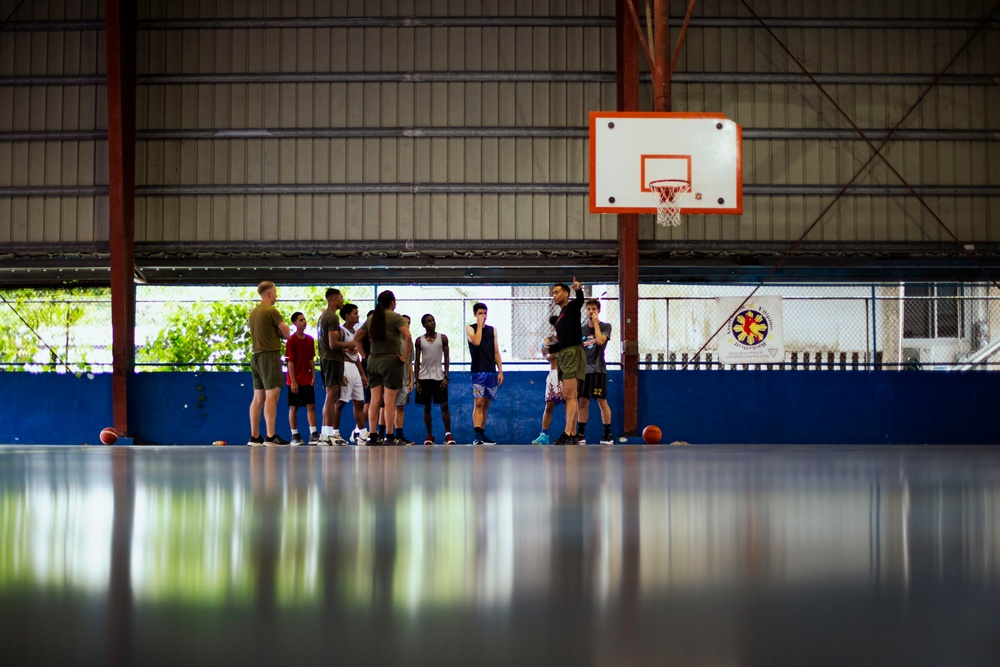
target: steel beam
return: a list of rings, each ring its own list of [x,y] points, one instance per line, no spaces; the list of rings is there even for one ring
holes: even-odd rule
[[[112,302],[113,406],[114,428],[122,435],[129,435],[128,404],[128,390],[134,367],[135,290],[134,237],[135,174],[136,26],[135,3],[125,0],[105,0],[107,80],[110,278]]]
[[[618,247],[619,278],[621,361],[623,372],[623,426],[625,435],[634,435],[638,433],[638,367],[639,361],[638,338],[638,286],[639,276],[638,233],[638,214],[619,214],[618,219]],[[636,31],[629,13],[628,0],[617,0],[616,13],[616,94],[618,111],[636,111],[639,107],[639,67]]]
[[[258,29],[400,28],[529,27],[614,27],[614,17],[506,17],[386,17],[268,18],[231,19],[217,18],[195,19],[151,19],[138,22],[138,29],[143,31],[166,30],[235,30]],[[843,18],[772,17],[767,20],[770,26],[783,29],[796,28],[853,30],[923,30],[934,31],[975,29],[981,22],[974,19]],[[73,21],[12,21],[5,25],[4,30],[14,32],[56,32],[104,30],[104,22],[91,20]],[[754,18],[735,17],[691,17],[690,26],[698,28],[759,28]],[[993,29],[1000,28],[1000,24],[993,24]]]

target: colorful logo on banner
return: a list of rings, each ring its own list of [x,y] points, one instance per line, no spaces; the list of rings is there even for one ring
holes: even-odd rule
[[[747,310],[738,314],[732,324],[733,332],[737,343],[748,347],[752,347],[763,343],[768,335],[769,327],[766,316],[761,312],[754,310]]]
[[[727,325],[720,334],[719,351],[719,361],[723,364],[748,364],[779,363],[784,361],[784,350],[782,340],[782,305],[780,297],[759,297],[745,302],[739,297],[717,299],[717,314],[720,319],[726,318]]]

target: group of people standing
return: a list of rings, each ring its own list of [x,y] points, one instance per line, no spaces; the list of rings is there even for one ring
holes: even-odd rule
[[[307,443],[322,446],[344,446],[350,442],[339,431],[344,406],[352,403],[355,425],[351,440],[361,445],[413,445],[402,433],[404,408],[413,392],[417,404],[423,404],[428,436],[424,444],[434,444],[431,423],[431,405],[440,405],[445,432],[443,444],[456,444],[451,432],[448,390],[450,358],[447,336],[437,333],[434,316],[426,313],[421,320],[425,333],[414,342],[410,332],[410,317],[396,314],[395,294],[387,290],[378,295],[375,308],[368,313],[362,325],[357,305],[346,303],[340,290],[331,287],[325,294],[327,306],[318,318],[316,339],[306,333],[307,321],[302,312],[292,314],[293,332],[275,307],[278,291],[273,282],[263,281],[257,288],[262,301],[251,311],[248,321],[252,343],[251,371],[255,390],[249,413],[251,426],[250,446],[295,446]],[[291,441],[286,441],[276,433],[277,408],[283,384],[287,384]],[[321,431],[317,430],[314,381],[317,347],[320,361],[320,377],[325,393]],[[298,410],[305,406],[311,433],[307,442],[298,432]],[[288,373],[282,374],[281,342],[284,338]],[[266,430],[262,435],[260,425],[262,414]]]
[[[451,432],[448,392],[450,357],[448,336],[437,332],[435,316],[426,313],[420,320],[425,333],[413,341],[409,316],[397,314],[394,293],[383,290],[362,325],[357,305],[346,303],[341,292],[333,287],[326,292],[327,307],[318,318],[316,339],[305,332],[309,322],[301,311],[292,315],[293,332],[276,308],[277,289],[274,283],[266,280],[257,287],[262,301],[251,311],[248,321],[252,343],[251,369],[254,393],[249,412],[251,427],[250,446],[294,446],[306,443],[322,446],[342,446],[350,443],[339,431],[343,407],[351,402],[356,426],[350,439],[360,445],[394,446],[415,444],[403,435],[404,408],[413,393],[416,403],[424,405],[425,445],[434,445],[431,406],[440,405],[445,434],[443,444],[456,444]],[[543,351],[552,359],[542,431],[534,444],[549,444],[547,430],[555,404],[566,404],[566,430],[553,444],[583,444],[589,398],[599,402],[605,429],[601,444],[611,444],[609,408],[605,397],[606,383],[604,352],[612,325],[599,322],[599,301],[587,300],[588,324],[581,323],[582,287],[574,278],[575,299],[569,300],[569,287],[561,283],[552,288],[553,301],[561,310],[552,320],[556,332]],[[465,328],[471,361],[474,445],[497,444],[485,432],[488,410],[503,383],[503,365],[496,330],[487,324],[488,308],[483,302],[473,305],[474,322]],[[288,386],[289,422],[293,434],[288,442],[276,433],[277,408],[283,383]],[[319,349],[320,377],[326,394],[322,412],[322,431],[317,430],[314,389],[316,341]],[[307,442],[298,432],[298,410],[305,406],[311,433]],[[281,339],[285,339],[286,374],[282,374]],[[577,398],[579,383],[583,383],[583,395]],[[266,432],[259,431],[263,414]]]

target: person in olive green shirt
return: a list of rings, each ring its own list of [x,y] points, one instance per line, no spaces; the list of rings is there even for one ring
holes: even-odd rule
[[[403,317],[395,313],[396,302],[393,292],[386,290],[378,295],[376,308],[366,322],[355,334],[354,341],[359,355],[362,359],[368,356],[367,371],[371,393],[371,401],[369,409],[369,432],[366,445],[406,445],[401,429],[396,428],[394,407],[397,393],[403,385],[403,367],[409,358],[412,350],[412,342],[408,325]],[[386,437],[383,442],[378,433],[379,409],[385,404]],[[363,343],[366,338],[371,340],[370,354],[366,355]],[[362,433],[357,440],[361,444],[366,434]]]
[[[247,444],[251,446],[286,446],[290,444],[275,433],[277,408],[284,380],[282,370],[281,350],[282,340],[290,337],[290,328],[274,305],[277,300],[276,285],[270,281],[262,281],[257,288],[262,301],[251,311],[248,320],[252,343],[251,368],[254,392],[249,411],[251,430],[251,437]],[[261,436],[259,428],[262,411],[266,427],[266,438]]]

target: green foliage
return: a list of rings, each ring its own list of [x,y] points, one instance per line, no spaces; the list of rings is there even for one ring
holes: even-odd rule
[[[216,302],[185,304],[173,304],[165,326],[148,344],[137,349],[136,362],[143,363],[155,362],[173,365],[182,364],[185,370],[237,369],[241,367],[250,352],[250,341],[247,323],[250,310],[249,303]],[[161,370],[175,370],[170,367],[165,367]]]
[[[29,365],[39,363],[49,370],[56,370],[66,363],[73,371],[88,370],[87,356],[95,349],[94,344],[81,343],[81,339],[94,339],[93,330],[107,329],[106,339],[97,336],[99,342],[110,342],[110,291],[105,288],[65,288],[58,290],[44,290],[24,289],[3,291],[0,303],[0,326],[5,333],[0,338],[0,362]]]
[[[250,288],[156,286],[137,289],[136,338],[136,361],[141,370],[243,370],[248,366],[251,346],[247,321],[250,310],[258,303],[257,290]],[[110,290],[65,287],[60,289],[25,289],[0,291],[7,303],[0,299],[0,326],[5,333],[0,338],[0,364],[8,364],[10,368],[39,371],[61,369],[64,361],[75,372],[90,370],[90,364],[109,370],[112,340]],[[326,306],[325,287],[279,286],[278,309],[289,322],[294,311],[303,311],[309,323],[308,332],[313,336],[319,315]],[[343,290],[346,298],[365,310],[371,299],[371,288],[355,287]],[[169,300],[161,301],[165,293]]]
[[[218,300],[201,302],[169,303],[157,318],[159,329],[157,334],[146,344],[137,348],[136,361],[142,364],[166,364],[163,366],[146,366],[144,370],[246,370],[251,352],[251,341],[247,323],[250,311],[258,302],[255,298],[240,302]],[[279,288],[278,309],[289,324],[293,312],[302,310],[313,329],[320,312],[326,307],[324,287]]]

